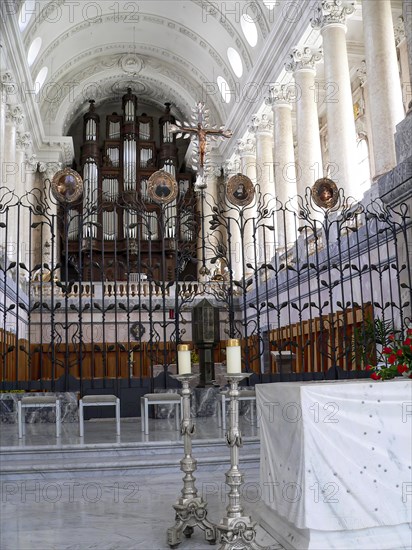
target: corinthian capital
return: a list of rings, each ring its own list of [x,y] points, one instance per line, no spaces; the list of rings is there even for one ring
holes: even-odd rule
[[[287,72],[295,72],[301,70],[315,70],[315,63],[321,60],[322,56],[322,50],[313,50],[309,47],[302,48],[294,48],[290,54],[288,60],[285,64],[285,68]]]
[[[286,105],[291,107],[291,103],[295,96],[294,91],[291,86],[287,85],[275,86],[277,85],[269,87],[269,97],[265,101],[266,105],[270,105],[273,107],[280,105]]]
[[[404,19],[402,15],[397,18],[397,22],[394,27],[394,33],[396,46],[398,46],[402,41],[405,37],[405,28]]]
[[[233,158],[235,159],[227,160],[224,163],[224,172],[225,176],[229,178],[235,174],[240,172],[240,163],[238,158]]]
[[[17,132],[16,142],[16,146],[18,149],[27,150],[32,145],[31,136],[29,132]]]
[[[15,79],[11,71],[7,70],[5,70],[5,71],[1,73],[0,79],[1,83],[1,89],[8,95],[16,95],[17,91],[17,85],[15,81]]]
[[[345,25],[347,16],[351,15],[355,9],[355,2],[351,2],[340,0],[323,0],[318,6],[316,10],[315,17],[311,19],[311,24],[313,28],[321,29],[330,24],[336,24]]]
[[[359,79],[362,87],[366,84],[367,79],[366,62],[364,59],[361,63],[361,65],[357,68],[356,72]]]
[[[256,151],[255,138],[250,137],[245,140],[238,140],[236,150],[236,154],[237,154],[242,157],[243,156],[255,155]]]
[[[262,135],[272,135],[273,127],[273,123],[270,116],[266,114],[260,115],[252,115],[251,125],[249,127],[249,131],[257,136]]]
[[[16,127],[22,125],[25,117],[22,108],[18,105],[9,105],[7,110],[6,113],[6,120],[15,124]]]
[[[42,175],[44,182],[45,180],[49,180],[51,181],[53,177],[58,171],[62,169],[62,164],[59,162],[45,162],[47,163],[40,162],[39,165],[39,171]]]

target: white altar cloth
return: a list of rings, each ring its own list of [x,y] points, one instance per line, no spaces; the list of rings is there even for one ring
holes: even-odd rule
[[[368,538],[375,541],[357,548],[409,548],[412,540],[410,528],[412,504],[411,440],[412,428],[412,381],[404,378],[385,382],[368,380],[276,383],[256,386],[257,404],[261,420],[261,453],[260,480],[266,520],[270,522],[270,511],[274,517],[286,520],[287,531],[292,534],[286,542],[294,548],[354,548]],[[300,540],[303,546],[293,546],[291,539]],[[391,536],[394,544],[388,546]],[[328,542],[320,546],[322,540]]]

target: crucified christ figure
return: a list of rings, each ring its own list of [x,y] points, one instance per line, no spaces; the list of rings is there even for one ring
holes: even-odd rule
[[[231,130],[219,129],[213,129],[205,128],[203,124],[203,104],[199,102],[197,105],[197,110],[198,120],[197,127],[184,126],[180,126],[173,124],[170,125],[169,131],[172,133],[178,133],[195,135],[197,136],[199,151],[199,167],[201,172],[203,172],[205,161],[207,142],[207,137],[221,137],[230,138],[232,134]]]

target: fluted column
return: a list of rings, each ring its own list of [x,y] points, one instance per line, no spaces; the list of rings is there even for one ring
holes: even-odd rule
[[[368,139],[369,157],[370,175],[374,174],[375,172],[374,156],[373,151],[373,143],[371,138],[372,132],[370,116],[370,111],[369,94],[367,77],[366,72],[366,62],[363,60],[360,65],[357,69],[356,73],[361,85],[363,92],[364,109],[365,113],[366,127],[366,131]]]
[[[372,137],[374,147],[375,171],[374,178],[392,169],[396,164],[396,159],[394,137],[396,126],[404,117],[401,88],[398,69],[390,0],[381,0],[377,2],[366,0],[362,4],[366,68],[369,90],[369,98],[371,115]]]
[[[297,195],[292,121],[291,88],[286,86],[270,87],[270,95],[266,102],[272,106],[273,113],[274,133],[274,175],[277,199],[284,206],[291,199]],[[296,240],[296,233],[295,218],[293,214],[290,210],[282,209],[277,212],[276,226],[277,236],[276,240],[278,248],[282,250],[290,243]]]
[[[30,133],[26,132],[17,132],[16,139],[16,166],[17,170],[16,179],[16,192],[19,196],[23,195],[26,191],[30,191],[30,187],[27,186],[26,161],[28,154],[32,144],[31,139]]]
[[[296,88],[296,116],[298,151],[296,167],[297,190],[299,195],[304,196],[306,187],[311,187],[317,179],[323,177],[323,171],[317,105],[315,97],[315,63],[321,60],[321,51],[313,51],[307,46],[301,49],[295,48],[291,53],[285,67],[288,72],[292,72],[295,80]]]
[[[27,155],[32,145],[30,133],[26,132],[17,132],[16,139],[16,148],[15,159],[16,165],[15,192],[19,198],[23,197],[27,191],[30,191],[33,183],[30,173],[27,166]],[[19,227],[18,238],[19,260],[30,266],[30,213],[27,200],[22,200],[19,214]]]
[[[352,196],[358,199],[361,198],[357,177],[356,154],[356,133],[353,112],[353,104],[346,41],[346,17],[355,11],[353,5],[337,0],[323,0],[318,9],[317,17],[312,22],[312,26],[320,29],[323,40],[326,104],[329,145],[329,161],[332,165],[331,170],[332,179],[336,182],[339,187],[343,187],[347,196]]]
[[[237,208],[232,207],[227,209],[227,221],[229,234],[226,235],[227,241],[228,258],[230,262],[230,267],[232,271],[232,275],[235,280],[240,280],[243,276],[243,254],[239,224],[239,212]],[[241,162],[239,156],[240,152],[240,148],[243,144],[243,140],[238,140],[237,146],[235,152],[237,159],[231,163],[226,163],[226,175],[227,181],[233,176],[242,171]]]
[[[6,110],[4,146],[4,152],[3,175],[2,185],[6,186],[11,189],[15,189],[15,185],[17,172],[16,157],[16,145],[17,129],[20,128],[24,120],[24,115],[20,106],[16,105],[7,105]]]
[[[0,186],[4,185],[3,184],[3,165],[5,158],[4,154],[5,140],[6,116],[6,93],[1,84],[0,85]]]

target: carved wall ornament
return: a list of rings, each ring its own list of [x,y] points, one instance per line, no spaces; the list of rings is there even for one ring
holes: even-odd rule
[[[130,74],[135,76],[140,73],[144,66],[143,60],[138,56],[133,53],[124,56],[120,58],[119,63],[122,69],[125,73]]]
[[[75,171],[69,168],[65,168],[65,169],[58,171],[53,177],[51,184],[52,195],[61,203],[72,203],[78,200],[83,193],[83,181],[80,175]]]
[[[148,195],[153,201],[159,204],[167,204],[176,199],[178,192],[178,184],[171,174],[163,170],[158,170],[149,177],[148,184]]]
[[[328,178],[321,178],[316,181],[312,187],[311,192],[312,198],[314,203],[318,206],[322,208],[328,209],[332,208],[337,204],[339,196],[338,189],[336,185],[333,181]]]
[[[255,194],[255,190],[252,182],[250,178],[242,174],[238,173],[230,178],[227,184],[226,194],[229,202],[234,205],[243,207],[249,205],[254,199]]]

